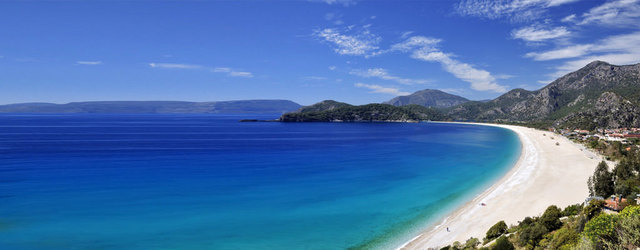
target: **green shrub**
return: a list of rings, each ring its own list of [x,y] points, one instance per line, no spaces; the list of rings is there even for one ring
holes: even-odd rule
[[[607,246],[611,247],[617,244],[627,249],[636,249],[640,247],[640,206],[628,206],[620,213],[619,218],[618,224],[616,228],[617,238],[618,242],[605,242]]]
[[[491,249],[494,250],[514,250],[515,248],[511,242],[509,241],[507,237],[503,236],[501,236],[496,240],[495,245],[493,245]]]
[[[480,243],[479,239],[475,238],[472,237],[466,241],[464,246],[463,249],[476,249],[477,247]]]
[[[601,200],[591,200],[588,205],[584,207],[582,212],[586,217],[589,220],[594,217],[598,215],[601,211],[605,204],[605,202]]]
[[[579,233],[574,230],[569,228],[570,227],[565,226],[553,233],[551,240],[548,246],[549,249],[570,249],[575,246],[578,242],[579,238]]]
[[[544,213],[540,218],[539,221],[542,225],[546,227],[548,231],[553,231],[561,227],[563,223],[558,219],[562,216],[562,212],[557,206],[553,205],[547,208]]]
[[[522,246],[528,246],[532,248],[538,245],[539,240],[541,240],[544,235],[548,232],[546,227],[537,222],[536,222],[531,225],[525,228],[520,231],[518,239],[518,243]]]
[[[578,214],[583,208],[582,204],[574,204],[566,207],[563,211],[563,216],[573,216]]]
[[[486,237],[487,241],[490,241],[502,235],[507,231],[508,227],[504,221],[499,221],[499,222],[492,226],[486,233]]]
[[[601,246],[606,242],[615,242],[617,238],[616,236],[615,227],[618,220],[618,216],[616,215],[607,214],[603,213],[592,219],[587,222],[583,231],[582,234],[588,239],[596,246]]]

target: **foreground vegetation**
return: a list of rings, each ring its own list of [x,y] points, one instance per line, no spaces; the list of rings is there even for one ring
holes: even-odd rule
[[[592,141],[587,143],[589,147],[593,148],[609,159],[618,161],[617,165],[611,170],[604,161],[598,164],[593,175],[588,181],[589,191],[592,196],[599,196],[607,198],[613,194],[626,197],[627,201],[620,204],[624,209],[619,213],[605,209],[605,202],[601,200],[592,200],[585,206],[577,204],[561,209],[553,205],[548,207],[540,217],[526,217],[515,225],[508,226],[504,221],[498,222],[487,231],[484,239],[471,238],[464,243],[457,242],[441,249],[590,249],[640,249],[640,206],[635,202],[636,195],[640,193],[640,153],[637,147],[624,147],[619,142],[607,143],[600,141]]]
[[[603,212],[604,202],[594,200],[584,207],[580,203],[561,209],[553,205],[548,207],[540,217],[526,217],[516,225],[508,227],[504,221],[499,222],[488,230],[482,242],[476,238],[471,238],[464,243],[456,242],[452,245],[440,249],[489,249],[493,250],[518,249],[637,249],[640,245],[640,206],[632,205],[627,207],[618,214],[614,214]]]

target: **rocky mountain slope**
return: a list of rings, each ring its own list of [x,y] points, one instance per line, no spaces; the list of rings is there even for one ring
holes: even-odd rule
[[[445,108],[450,107],[469,102],[469,100],[465,98],[455,95],[450,94],[439,90],[429,89],[425,89],[411,94],[406,96],[399,96],[392,99],[384,103],[389,104],[396,106],[402,106],[411,104],[415,104],[427,107]]]
[[[486,103],[478,102],[469,102],[449,109],[447,114],[457,120],[495,121],[518,122],[535,122],[548,125],[567,126],[575,126],[579,125],[584,128],[599,126],[615,127],[636,125],[640,115],[637,108],[640,100],[640,64],[620,66],[613,65],[600,61],[594,61],[581,69],[563,76],[541,89],[534,91],[529,91],[521,89],[514,89],[495,99]],[[606,113],[607,108],[610,112]]]

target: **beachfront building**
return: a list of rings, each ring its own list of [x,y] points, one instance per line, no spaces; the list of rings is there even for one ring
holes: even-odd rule
[[[615,211],[620,211],[623,209],[625,204],[627,203],[627,199],[623,198],[620,196],[612,195],[609,199],[605,200],[605,208]]]

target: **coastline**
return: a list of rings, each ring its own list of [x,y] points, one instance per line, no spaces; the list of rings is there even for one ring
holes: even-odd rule
[[[507,225],[515,224],[527,216],[540,216],[548,206],[555,205],[563,208],[569,205],[583,202],[588,194],[587,179],[593,172],[597,164],[601,159],[588,154],[568,139],[554,133],[524,127],[509,125],[474,123],[458,123],[464,124],[501,127],[512,131],[518,135],[522,147],[520,156],[516,163],[506,174],[484,191],[417,235],[412,239],[396,249],[424,249],[435,248],[449,245],[456,241],[463,243],[469,238],[474,237],[482,240],[487,230],[500,220],[504,220]],[[557,141],[561,145],[554,145]],[[485,202],[486,206],[480,204]]]

